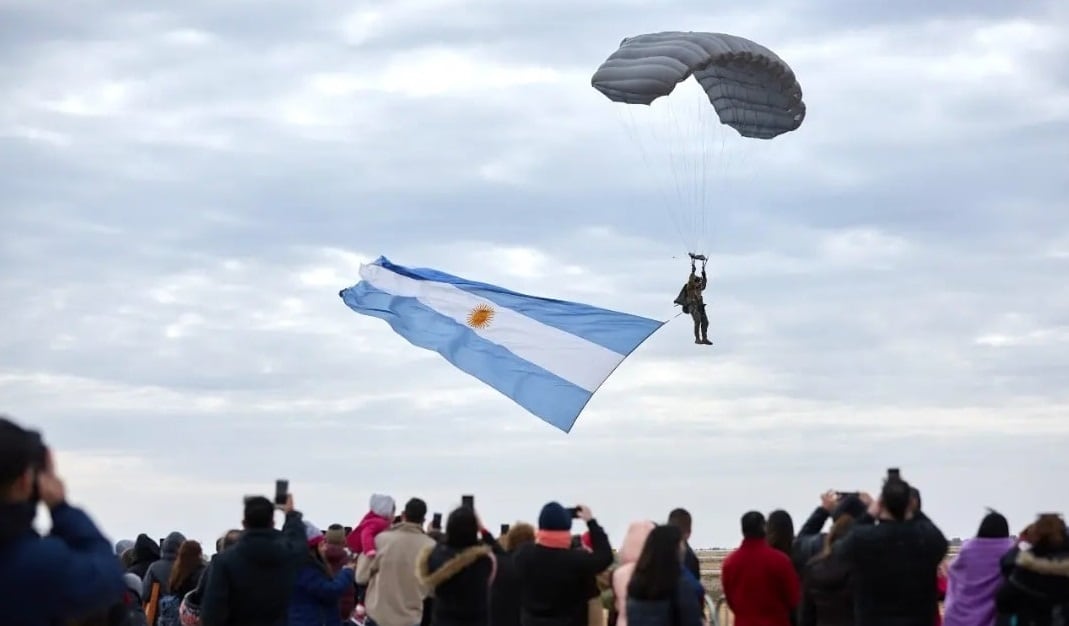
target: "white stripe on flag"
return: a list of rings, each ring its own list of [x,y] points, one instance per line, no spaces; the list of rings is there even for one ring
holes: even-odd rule
[[[604,347],[538,321],[446,283],[408,278],[378,265],[363,265],[360,270],[361,277],[377,289],[398,296],[415,298],[426,306],[466,327],[469,314],[480,305],[492,308],[495,314],[487,327],[471,329],[478,335],[507,349],[518,357],[542,368],[592,393],[625,357]]]

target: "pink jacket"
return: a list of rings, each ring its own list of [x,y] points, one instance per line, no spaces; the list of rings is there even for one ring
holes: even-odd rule
[[[615,606],[617,614],[617,626],[627,626],[627,589],[636,564],[648,536],[655,526],[653,522],[644,521],[635,522],[630,525],[618,554],[618,565],[612,574],[612,583],[615,600]]]
[[[395,507],[392,497],[377,494],[371,496],[370,509],[346,538],[347,545],[353,554],[365,554],[373,557],[375,553],[375,536],[392,526],[392,519]]]

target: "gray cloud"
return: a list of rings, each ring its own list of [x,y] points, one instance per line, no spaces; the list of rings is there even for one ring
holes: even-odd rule
[[[1067,438],[1069,220],[1063,210],[1069,154],[1069,29],[1058,3],[897,4],[895,11],[825,2],[710,12],[704,3],[579,5],[564,3],[443,2],[385,2],[339,13],[335,3],[185,3],[179,12],[130,12],[106,3],[75,3],[63,11],[35,3],[9,4],[0,19],[5,101],[0,104],[0,294],[5,302],[0,348],[0,391],[13,414],[47,429],[75,490],[114,535],[181,528],[205,537],[235,523],[237,498],[287,475],[313,517],[352,522],[371,489],[425,497],[438,509],[474,489],[489,519],[532,518],[544,499],[589,500],[614,530],[683,503],[699,518],[698,544],[731,544],[739,512],[782,505],[802,516],[821,488],[874,486],[886,465],[899,465],[922,484],[934,515],[954,534],[970,533],[983,505],[999,506],[1021,525],[1032,512],[1058,507],[1050,495]],[[664,318],[686,267],[655,171],[625,132],[637,126],[589,86],[589,75],[625,35],[686,27],[737,32],[767,43],[792,63],[805,89],[810,115],[798,133],[758,146],[711,128],[731,148],[706,193],[714,349],[697,351],[684,319],[659,332],[604,385],[570,436],[562,436],[487,388],[342,306],[336,291],[356,281],[359,263],[383,253],[402,264],[430,266],[519,289]],[[992,502],[989,484],[1020,486]]]

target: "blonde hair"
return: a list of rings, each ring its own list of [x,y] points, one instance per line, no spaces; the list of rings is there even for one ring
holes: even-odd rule
[[[514,550],[525,544],[535,542],[535,528],[530,524],[523,522],[518,522],[511,526],[508,532],[503,539],[503,547],[507,550]]]

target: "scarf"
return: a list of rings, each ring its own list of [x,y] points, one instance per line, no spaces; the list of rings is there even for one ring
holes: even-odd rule
[[[544,547],[556,549],[571,549],[572,536],[570,531],[560,531],[538,530],[536,533],[536,544]]]

